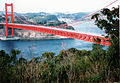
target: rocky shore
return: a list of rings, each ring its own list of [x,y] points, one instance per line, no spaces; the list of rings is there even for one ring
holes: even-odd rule
[[[0,34],[0,40],[36,40],[49,39],[69,39],[66,37],[60,36],[49,34],[37,32],[24,30],[17,30],[16,28],[15,33],[15,37],[10,37],[6,38],[5,35],[5,33]],[[1,32],[2,31],[3,33],[3,30],[0,31]]]

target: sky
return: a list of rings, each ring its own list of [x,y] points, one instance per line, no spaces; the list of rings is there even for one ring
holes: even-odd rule
[[[58,12],[69,13],[86,12],[90,12],[95,11],[101,9],[112,2],[116,0],[0,0],[0,11],[4,11],[5,9],[5,3],[13,3],[14,12],[21,13],[34,13],[41,12],[54,13]],[[120,1],[118,1],[111,6],[109,7],[118,7],[118,6],[120,2]]]

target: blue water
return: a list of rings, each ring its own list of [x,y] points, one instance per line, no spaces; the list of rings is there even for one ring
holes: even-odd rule
[[[31,41],[27,40],[21,40],[17,41],[19,40],[15,41],[17,40],[12,41],[14,40],[8,41],[0,41],[0,50],[6,50],[6,52],[10,52],[12,49],[21,50],[21,54],[19,56],[21,57],[22,56],[28,59],[31,59],[33,57],[37,57],[42,55],[42,53],[47,52],[55,52],[57,56],[58,53],[59,55],[59,51],[61,51],[63,49],[68,49],[74,47],[72,48],[82,49],[91,50],[92,48],[92,43],[78,40],[74,39],[58,39],[60,40],[55,39],[51,40],[53,39],[49,40],[29,40]]]

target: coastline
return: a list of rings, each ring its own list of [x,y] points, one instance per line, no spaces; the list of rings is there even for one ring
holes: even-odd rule
[[[70,38],[59,36],[55,37],[57,36],[47,36],[49,37],[45,37],[35,38],[37,37],[27,38],[15,37],[7,37],[9,38],[4,37],[0,37],[1,42],[2,41],[13,40],[43,40],[56,39],[70,39]]]

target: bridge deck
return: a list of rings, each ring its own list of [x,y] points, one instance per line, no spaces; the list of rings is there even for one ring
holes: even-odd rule
[[[64,36],[65,37],[77,39],[90,42],[94,43],[98,43],[102,45],[110,46],[109,38],[106,38],[101,35],[102,34],[97,34],[88,32],[87,34],[87,32],[83,32],[72,30],[63,29],[59,28],[54,28],[56,27],[52,28],[54,27],[44,26],[33,25],[21,24],[14,24],[16,23],[13,24],[9,23],[8,26],[9,27],[15,28],[28,30],[40,32],[45,33],[57,35]],[[94,40],[98,38],[102,40],[99,42],[97,42]],[[0,25],[5,25],[5,23],[1,23]]]
[[[79,31],[66,29],[58,28],[46,26],[34,25],[21,24],[13,23],[15,24],[9,23],[8,26],[11,25],[24,26],[34,27],[41,28],[51,29],[56,30],[65,31],[69,32],[78,33],[89,35],[97,36],[101,37],[105,37],[101,35],[103,34],[98,34],[94,33],[86,32]],[[5,25],[5,23],[0,23],[0,25]]]

